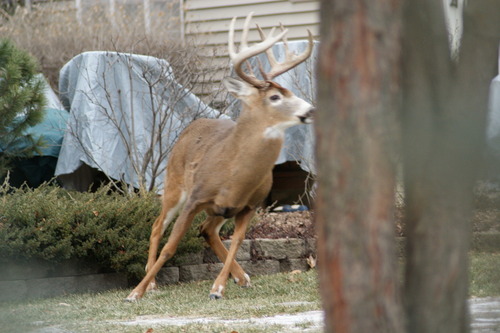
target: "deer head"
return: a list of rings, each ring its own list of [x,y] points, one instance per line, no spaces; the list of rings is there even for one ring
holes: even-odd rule
[[[241,100],[247,109],[258,109],[261,115],[276,122],[266,133],[272,137],[283,133],[284,129],[297,124],[311,122],[314,109],[310,104],[299,98],[287,89],[272,81],[277,76],[290,70],[306,60],[311,54],[314,47],[312,33],[308,29],[308,45],[305,51],[298,55],[290,51],[286,37],[288,30],[281,25],[281,31],[277,36],[273,36],[276,31],[273,27],[268,37],[258,25],[257,26],[262,42],[249,47],[247,41],[250,23],[253,13],[250,13],[245,20],[239,52],[235,52],[234,37],[234,28],[237,17],[232,19],[229,30],[228,47],[230,59],[235,72],[243,81],[227,78],[223,82],[228,91]],[[263,79],[257,79],[247,59],[265,52],[271,68],[269,72],[264,72],[262,65],[259,60],[259,70]],[[281,63],[276,60],[272,50],[273,45],[282,39],[285,50],[285,60]],[[243,70],[243,63],[247,63],[248,73]]]

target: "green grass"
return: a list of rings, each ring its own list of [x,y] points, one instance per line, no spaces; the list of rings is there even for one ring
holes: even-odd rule
[[[216,301],[209,300],[208,293],[213,281],[207,281],[163,287],[157,292],[148,294],[140,301],[131,303],[122,301],[130,290],[121,290],[97,294],[71,295],[49,299],[20,302],[0,303],[0,332],[29,332],[37,328],[53,326],[73,332],[145,332],[148,326],[124,325],[120,322],[133,320],[137,318],[162,318],[166,317],[199,318],[217,318],[228,320],[248,319],[279,314],[300,312],[320,309],[316,271],[297,274],[280,274],[269,276],[255,277],[252,281],[253,286],[249,288],[241,288],[232,283],[228,283],[225,299]],[[207,324],[190,324],[179,327],[161,327],[160,332],[178,332],[183,330],[187,332],[231,332],[239,329],[243,326],[245,332],[275,332],[280,330],[279,326],[264,326],[236,323],[223,324],[215,322]]]
[[[476,297],[500,296],[500,253],[473,252],[470,256],[470,283],[469,287],[471,296]]]
[[[298,274],[280,274],[253,278],[251,288],[241,288],[232,283],[228,283],[225,299],[211,302],[208,296],[212,281],[196,282],[163,287],[157,292],[147,294],[141,301],[130,303],[122,301],[131,290],[120,290],[97,294],[70,295],[62,297],[29,301],[0,303],[0,332],[52,332],[56,333],[77,332],[131,332],[145,333],[151,326],[156,332],[269,332],[290,331],[290,326],[265,325],[252,322],[255,318],[317,310],[321,308],[318,290],[316,270]],[[470,256],[470,297],[500,296],[500,253],[479,253],[473,252]],[[171,326],[159,324],[143,325],[125,323],[138,319],[161,319],[163,318],[208,318],[213,320],[208,323],[188,323],[178,326]],[[312,328],[311,332],[321,331],[308,321],[291,327],[298,332]],[[41,329],[52,326],[53,331]]]

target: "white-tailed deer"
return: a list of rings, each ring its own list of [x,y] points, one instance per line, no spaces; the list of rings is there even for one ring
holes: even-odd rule
[[[271,189],[273,168],[283,144],[285,129],[294,125],[311,122],[314,107],[271,80],[309,58],[313,48],[313,40],[310,31],[308,47],[302,54],[297,55],[289,51],[284,37],[287,32],[284,28],[276,37],[273,29],[267,38],[259,27],[262,42],[249,47],[246,42],[252,13],[245,20],[239,54],[234,51],[234,28],[236,17],[231,22],[229,34],[229,54],[236,73],[243,81],[225,77],[223,82],[226,88],[243,103],[243,108],[237,122],[225,119],[197,119],[185,129],[173,149],[168,162],[161,213],[153,225],[145,277],[129,295],[126,300],[140,299],[146,291],[156,287],[155,276],[168,259],[173,256],[180,241],[190,226],[195,215],[204,210],[208,216],[199,230],[224,265],[210,292],[210,298],[217,299],[222,297],[229,273],[240,286],[250,286],[250,278],[235,260],[235,255],[244,238],[248,223]],[[241,66],[248,59],[263,52],[267,54],[272,69],[267,73],[262,73],[263,79],[258,79],[251,70],[246,74]],[[235,217],[235,228],[229,252],[224,246],[218,234],[226,219]],[[285,42],[286,58],[284,62],[277,63],[270,48],[281,39]],[[179,213],[167,242],[157,258],[160,240],[170,222],[176,217]]]

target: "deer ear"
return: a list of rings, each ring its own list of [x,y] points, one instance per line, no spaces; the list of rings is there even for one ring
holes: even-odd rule
[[[253,87],[248,84],[244,82],[230,77],[226,77],[222,81],[227,90],[236,97],[239,98],[250,95],[252,93],[252,89]]]

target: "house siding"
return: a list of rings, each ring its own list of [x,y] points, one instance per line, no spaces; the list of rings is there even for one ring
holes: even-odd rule
[[[244,18],[251,12],[254,12],[253,20],[248,37],[248,43],[260,42],[260,37],[255,26],[257,22],[266,33],[273,27],[278,26],[281,22],[289,31],[286,37],[290,40],[307,39],[307,30],[310,30],[315,38],[319,38],[319,1],[315,0],[243,0],[239,1],[229,0],[184,0],[184,39],[188,42],[199,46],[202,54],[208,60],[201,66],[207,66],[212,73],[204,76],[198,83],[199,88],[203,87],[203,91],[196,91],[201,95],[205,95],[207,91],[220,89],[220,82],[224,76],[228,76],[229,61],[227,47],[227,42],[229,26],[233,17],[239,17],[235,27],[235,40],[237,44],[241,39]]]
[[[236,27],[236,39],[242,28],[242,20],[249,12],[254,12],[254,20],[265,30],[273,27],[282,22],[290,32],[286,35],[290,39],[303,39],[307,37],[307,28],[318,38],[319,33],[319,1],[297,1],[283,0],[279,1],[267,0],[240,1],[218,0],[211,1],[197,0],[186,0],[184,4],[185,39],[193,38],[209,46],[215,46],[227,43],[227,38],[230,21],[235,15],[241,18]],[[261,41],[254,24],[249,33],[249,42]]]

